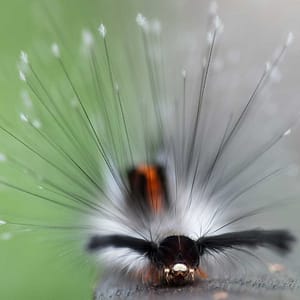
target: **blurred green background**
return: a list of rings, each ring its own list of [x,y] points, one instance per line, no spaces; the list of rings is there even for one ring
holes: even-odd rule
[[[1,114],[5,115],[8,119],[16,113],[20,97],[21,83],[18,77],[17,64],[21,49],[33,53],[41,53],[46,44],[50,45],[54,40],[59,40],[56,30],[53,25],[57,26],[57,30],[61,31],[61,35],[68,47],[78,47],[82,27],[96,24],[100,21],[99,16],[105,7],[98,1],[83,1],[77,0],[67,1],[55,0],[50,1],[28,0],[2,0],[0,6],[0,106]],[[16,228],[10,229],[15,231],[11,239],[6,241],[2,239],[0,243],[0,299],[6,300],[31,299],[49,300],[54,299],[91,299],[93,284],[95,277],[86,264],[82,264],[75,258],[65,258],[69,254],[64,252],[60,245],[54,242],[54,244],[49,243],[49,238],[45,238],[45,232],[28,233]],[[26,209],[35,211],[38,216],[40,206],[34,206],[35,202],[25,201],[26,204],[16,204],[16,198],[20,199],[21,195],[6,189],[2,188],[0,202],[0,218],[15,213],[22,217],[22,206],[26,205]],[[1,176],[6,173],[5,166],[1,165]],[[4,229],[0,227],[0,233],[4,235]],[[47,67],[51,73],[51,63]],[[1,147],[5,141],[1,139]],[[57,245],[61,250],[54,249]],[[16,178],[17,181],[23,178]]]

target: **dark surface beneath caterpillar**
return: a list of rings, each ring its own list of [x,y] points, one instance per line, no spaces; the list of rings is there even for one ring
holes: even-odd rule
[[[211,279],[203,281],[194,286],[175,288],[154,288],[148,287],[132,282],[127,281],[122,278],[111,276],[102,279],[95,291],[94,300],[119,299],[183,299],[224,300],[228,299],[233,300],[241,299],[248,300],[258,299],[269,300],[290,300],[299,299],[300,293],[300,285],[299,276],[292,276],[283,273],[279,274],[273,274],[261,275],[256,277],[246,278],[218,279]]]

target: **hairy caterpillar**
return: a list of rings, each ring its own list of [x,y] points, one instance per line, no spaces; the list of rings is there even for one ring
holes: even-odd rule
[[[282,128],[275,130],[272,136],[249,149],[244,158],[238,158],[231,170],[227,165],[234,151],[239,145],[239,135],[247,131],[242,126],[251,126],[252,106],[257,103],[260,90],[277,67],[281,58],[293,38],[290,34],[280,51],[266,68],[242,109],[234,114],[228,113],[217,125],[217,129],[210,127],[207,103],[206,87],[217,36],[222,27],[218,18],[214,15],[212,27],[208,35],[207,52],[201,71],[202,76],[198,83],[198,97],[193,97],[185,90],[190,87],[189,72],[185,71],[178,75],[180,86],[177,99],[169,99],[163,95],[163,83],[157,73],[156,49],[152,47],[160,24],[149,22],[140,14],[138,20],[144,40],[148,79],[150,87],[145,98],[133,100],[133,108],[129,108],[121,83],[117,84],[107,42],[106,28],[99,26],[99,34],[103,38],[104,72],[95,54],[94,39],[88,31],[84,33],[84,45],[90,65],[95,95],[80,95],[57,45],[53,43],[52,50],[68,86],[66,93],[72,100],[72,105],[59,104],[57,96],[50,93],[23,51],[21,59],[20,78],[27,83],[39,106],[36,112],[20,113],[21,119],[41,144],[29,143],[10,130],[11,125],[4,123],[1,129],[39,158],[53,170],[48,178],[26,164],[22,166],[39,184],[40,192],[21,190],[73,210],[81,212],[89,216],[81,219],[88,224],[85,234],[86,246],[115,270],[123,271],[148,283],[156,285],[165,284],[175,285],[189,283],[197,277],[206,277],[206,269],[202,267],[202,260],[209,260],[209,253],[224,253],[226,248],[263,246],[272,247],[283,252],[289,250],[294,238],[288,231],[257,230],[255,225],[251,231],[231,229],[231,225],[259,211],[259,206],[251,209],[234,208],[235,201],[256,186],[281,174],[282,169],[275,165],[268,165],[265,172],[251,177],[251,166],[267,155],[269,150],[287,136],[294,125],[294,120]],[[70,184],[59,185],[55,175],[67,177]],[[20,161],[6,153],[3,158],[20,166]],[[71,113],[68,121],[61,114],[62,109]],[[21,188],[3,179],[2,184],[15,188]],[[45,127],[55,124],[56,128],[51,132]],[[230,202],[234,205],[232,210],[225,209]],[[86,144],[94,147],[87,150]],[[162,247],[168,250],[165,254]],[[107,77],[106,82],[101,76]],[[51,153],[46,152],[51,147]]]

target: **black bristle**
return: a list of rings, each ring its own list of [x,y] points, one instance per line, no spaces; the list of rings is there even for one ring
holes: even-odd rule
[[[274,250],[280,254],[284,255],[290,252],[293,244],[296,240],[295,236],[292,235],[289,231],[285,230],[265,230],[255,229],[253,230],[227,233],[215,236],[207,237],[203,237],[198,240],[198,246],[200,250],[201,255],[206,253],[210,251],[216,252],[220,252],[227,249],[232,249],[242,247],[251,248],[255,248],[260,247],[269,248]]]

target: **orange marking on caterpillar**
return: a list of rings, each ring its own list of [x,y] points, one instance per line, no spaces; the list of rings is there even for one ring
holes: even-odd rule
[[[136,168],[138,173],[142,174],[146,179],[147,200],[149,201],[149,204],[152,209],[155,213],[159,213],[162,211],[163,207],[163,202],[164,192],[160,176],[156,167],[155,166],[147,165],[141,165]]]
[[[208,277],[207,273],[205,272],[200,268],[199,267],[196,271],[196,275],[201,279],[207,279]]]

